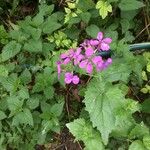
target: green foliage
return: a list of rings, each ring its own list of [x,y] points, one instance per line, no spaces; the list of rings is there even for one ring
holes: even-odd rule
[[[124,11],[127,11],[139,9],[139,8],[144,7],[144,6],[143,2],[141,2],[137,0],[131,0],[133,1],[127,0],[121,0],[121,2],[119,4],[119,8]]]
[[[85,149],[88,150],[94,149],[97,150],[101,149],[102,150],[104,149],[104,147],[101,141],[101,138],[98,132],[94,129],[93,128],[90,122],[86,121],[83,119],[77,119],[75,120],[74,121],[74,122],[69,123],[66,125],[74,136],[76,137],[76,140],[81,140],[83,141],[85,145]]]
[[[142,18],[146,19],[147,14],[150,5],[149,1],[135,0],[86,0],[66,1],[60,2],[56,0],[50,1],[47,0],[41,1],[30,8],[30,2],[23,0],[4,1],[0,0],[0,46],[1,50],[0,55],[0,149],[12,149],[33,150],[36,144],[44,145],[57,138],[53,136],[60,134],[66,123],[66,125],[75,138],[75,140],[83,141],[85,150],[109,150],[113,149],[146,150],[150,150],[149,116],[150,110],[150,101],[149,97],[150,89],[149,81],[150,69],[150,52],[145,52],[142,54],[129,52],[129,44],[136,42],[145,42],[148,36],[146,32],[140,33],[139,39],[137,39],[139,33],[144,27],[143,22],[136,18],[138,14]],[[62,79],[58,80],[56,63],[59,59],[60,54],[71,48],[76,48],[84,39],[88,39],[89,37],[96,38],[98,31],[103,31],[105,37],[112,37],[111,49],[112,65],[107,69],[90,77],[84,74],[81,77],[80,85],[76,86],[71,85],[65,86]],[[28,15],[22,11],[29,10],[32,14]],[[144,6],[144,14],[140,11]],[[28,4],[23,7],[22,4]],[[56,132],[58,134],[51,134]]]
[[[102,19],[106,18],[106,17],[108,14],[108,12],[112,12],[112,6],[106,1],[98,1],[96,5],[96,9],[99,9],[99,13],[102,18]]]

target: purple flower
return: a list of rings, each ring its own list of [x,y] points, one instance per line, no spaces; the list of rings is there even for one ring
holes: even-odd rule
[[[77,65],[79,62],[80,64],[80,62],[84,57],[81,53],[80,55],[81,51],[81,48],[79,46],[79,49],[78,47],[76,51],[75,51],[73,56],[74,60],[74,65]]]
[[[57,61],[57,67],[58,79],[60,79],[61,69],[61,62],[59,61]]]
[[[70,84],[72,82],[74,84],[78,84],[80,80],[78,76],[77,75],[73,75],[73,73],[67,72],[65,74],[65,82],[66,84]]]
[[[94,53],[94,51],[92,47],[87,47],[85,50],[85,54],[87,58],[88,56],[88,58],[92,56]]]
[[[85,39],[83,43],[80,44],[81,47],[85,48],[91,45],[90,42],[90,40],[86,39]]]
[[[103,38],[103,33],[101,32],[99,32],[97,36],[97,39],[93,40],[94,39],[90,40],[91,47],[92,46],[97,46],[98,51],[99,50],[108,51],[110,48],[109,44],[113,41],[112,40],[111,38]]]
[[[93,67],[91,62],[87,59],[86,59],[82,61],[81,62],[79,65],[79,67],[83,69],[84,68],[85,68],[87,73],[91,74],[93,70]]]
[[[63,64],[66,64],[64,65],[68,64],[71,60],[74,54],[74,50],[72,49],[71,49],[66,53],[61,54],[60,58],[63,60]]]
[[[101,71],[102,70],[104,61],[103,60],[101,56],[96,56],[92,58],[92,62],[95,64],[96,68],[97,71]]]

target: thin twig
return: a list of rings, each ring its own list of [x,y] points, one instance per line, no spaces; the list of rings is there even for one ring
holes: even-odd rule
[[[150,22],[137,36],[134,38],[136,39],[146,30],[148,30],[146,29],[150,26]]]

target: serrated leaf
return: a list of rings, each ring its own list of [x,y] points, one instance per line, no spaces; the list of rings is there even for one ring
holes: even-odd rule
[[[8,43],[8,44],[3,47],[1,57],[2,55],[2,61],[5,61],[13,57],[20,52],[22,46],[18,43],[16,41],[12,41]]]
[[[0,82],[5,89],[11,93],[15,92],[18,88],[20,84],[20,80],[17,76],[16,74],[12,74],[8,77],[4,77],[0,78]]]
[[[129,147],[129,150],[146,150],[143,144],[140,140],[137,140],[133,142],[132,143]]]
[[[33,126],[33,118],[31,113],[29,109],[25,108],[24,108],[22,112],[20,112],[16,115],[14,117],[12,123],[12,125],[18,126],[20,124],[30,125]]]
[[[93,24],[89,26],[86,28],[86,30],[87,34],[93,38],[96,38],[99,31],[100,31],[99,27]]]
[[[150,113],[150,98],[148,99],[146,99],[142,104],[142,111],[146,113]]]
[[[27,69],[26,69],[21,73],[20,77],[21,81],[25,84],[29,84],[27,83],[31,82],[31,74],[29,70]]]
[[[51,86],[47,87],[44,91],[44,94],[47,99],[52,99],[54,95],[54,88]]]
[[[88,12],[84,12],[86,13],[81,13],[81,15],[80,15],[82,20],[87,24],[89,23],[91,16],[92,15]]]
[[[140,138],[142,139],[145,135],[149,135],[149,131],[148,127],[145,127],[147,126],[143,124],[145,123],[139,123],[141,124],[137,124],[131,131],[129,135],[130,140],[131,139]]]
[[[23,104],[23,100],[19,100],[19,98],[15,96],[10,96],[12,97],[8,97],[7,102],[8,107],[11,112],[11,115],[13,115],[17,112],[21,111],[22,109]]]
[[[39,6],[39,11],[41,12],[38,12],[44,15],[50,15],[54,9],[54,5],[53,4],[51,5],[43,4]]]
[[[98,1],[96,5],[96,9],[99,9],[99,13],[102,18],[102,19],[106,18],[106,17],[108,14],[108,12],[112,12],[112,7],[108,2],[102,1]]]
[[[130,23],[128,19],[123,19],[120,21],[122,28],[122,32],[123,34],[127,32],[128,30],[129,28],[130,30]]]
[[[0,65],[0,76],[5,77],[9,76],[8,75],[8,71],[7,69],[4,65]]]
[[[39,97],[38,96],[40,95],[33,95],[32,97],[27,100],[27,104],[30,109],[34,109],[38,107],[39,105]]]
[[[91,0],[79,0],[77,4],[77,8],[81,10],[86,12],[88,10],[94,8],[95,5],[93,1]]]
[[[83,119],[77,119],[72,122],[65,125],[69,128],[69,129],[72,134],[74,135],[77,140],[82,140],[84,142],[85,146],[85,150],[104,150],[104,147],[102,143],[101,138],[99,134],[96,130],[94,130],[91,124]]]
[[[19,98],[24,99],[22,100],[27,99],[29,98],[29,92],[27,88],[26,87],[22,87],[18,92],[18,94]]]
[[[118,81],[122,81],[127,83],[129,79],[130,74],[132,71],[128,64],[129,63],[124,62],[123,64],[122,61],[124,60],[120,59],[117,59],[113,60],[113,62],[111,66],[99,74],[105,79],[103,80],[106,80],[110,82]]]
[[[120,9],[124,11],[135,10],[145,6],[143,3],[143,2],[136,0],[121,0],[121,1],[118,6],[119,6]]]
[[[31,39],[27,42],[29,43],[25,43],[24,48],[26,51],[31,52],[41,52],[42,50],[42,44],[41,40],[35,40]]]
[[[62,26],[61,24],[57,22],[57,18],[54,17],[56,16],[50,16],[47,21],[43,24],[43,32],[47,34],[50,34],[58,29]]]
[[[32,20],[31,25],[32,25],[36,27],[40,26],[44,21],[44,18],[42,13],[38,13]]]
[[[121,109],[122,113],[124,113],[126,112],[128,116],[132,117],[132,111],[130,108],[128,111],[121,108],[126,108],[126,101],[125,97],[119,87],[115,86],[112,85],[101,78],[99,78],[94,80],[89,84],[89,85],[86,92],[85,93],[85,97],[84,102],[86,106],[85,110],[86,109],[89,112],[90,118],[93,124],[93,127],[98,127],[96,128],[100,131],[104,144],[107,144],[109,135],[115,127],[116,123],[116,117],[120,117],[116,112]]]
[[[63,110],[64,105],[64,101],[62,101],[62,102],[54,104],[51,108],[50,110],[52,114],[56,117],[59,117],[61,114]]]
[[[144,146],[149,150],[150,150],[150,135],[145,135],[143,139]]]
[[[5,113],[2,111],[0,111],[0,120],[2,120],[6,118],[7,117]]]

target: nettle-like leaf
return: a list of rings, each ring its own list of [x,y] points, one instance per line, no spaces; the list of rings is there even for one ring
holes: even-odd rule
[[[51,105],[47,103],[41,103],[41,108],[43,113],[39,116],[43,119],[42,124],[42,135],[46,134],[47,132],[51,130],[58,133],[60,132],[59,118],[63,110],[64,103],[62,100],[62,102],[54,104],[55,105]]]
[[[143,139],[144,146],[149,150],[150,150],[150,135],[145,135]]]
[[[136,0],[121,0],[121,2],[119,4],[119,8],[123,11],[135,10],[145,6],[143,3],[143,2]]]
[[[110,67],[102,72],[101,73],[100,75],[107,81],[111,82],[118,81],[122,81],[126,83],[128,82],[130,74],[132,71],[132,69],[130,68],[128,63],[127,62],[121,63],[125,60],[123,59],[115,59]]]
[[[7,117],[5,113],[4,112],[0,110],[0,120],[2,120],[6,118]]]
[[[107,16],[109,12],[112,12],[112,8],[111,4],[106,1],[102,1],[104,0],[100,1],[102,0],[98,1],[96,5],[96,9],[99,9],[99,13],[102,18],[103,19],[107,17],[105,16]]]
[[[90,122],[86,121],[85,120],[80,118],[81,119],[77,119],[70,123],[66,124],[66,125],[69,129],[72,134],[76,137],[76,140],[82,140],[84,142],[85,146],[85,150],[104,150],[104,146],[103,146],[101,138],[99,133],[94,129],[93,128]]]
[[[8,75],[8,68],[7,70],[6,66],[2,65],[0,65],[0,77],[7,77]]]
[[[43,28],[43,32],[47,34],[50,34],[61,27],[62,26],[59,22],[58,24],[57,18],[58,20],[57,15],[55,16],[56,15],[52,15],[48,17],[47,21],[45,21],[42,28]]]
[[[100,30],[99,27],[93,24],[89,26],[86,28],[86,30],[87,34],[92,37],[95,38],[96,38],[97,35]]]
[[[129,150],[146,150],[146,149],[142,141],[138,140],[137,140],[133,142],[132,143],[129,147]]]
[[[130,131],[129,138],[132,139],[138,138],[142,139],[144,136],[149,135],[149,129],[143,122],[139,124],[138,124]]]
[[[42,41],[40,40],[36,40],[30,39],[26,44],[25,42],[24,48],[26,51],[33,52],[41,52],[42,50]]]
[[[20,45],[22,44],[20,44],[15,41],[12,41],[10,42],[6,45],[4,46],[2,52],[1,57],[2,55],[2,61],[5,61],[13,57],[18,53],[20,52],[22,46]]]
[[[29,109],[28,108],[24,108],[23,111],[20,112],[16,114],[13,118],[12,125],[18,126],[20,124],[29,125],[33,126],[34,122],[33,124],[33,118],[31,113]]]
[[[22,109],[22,108],[24,101],[19,99],[20,98],[16,96],[12,96],[7,98],[7,103],[8,107],[11,112],[10,116],[14,115],[16,113],[21,111]]]
[[[86,92],[85,93],[85,97],[84,102],[86,106],[85,110],[86,109],[89,112],[90,118],[93,124],[93,127],[98,127],[96,128],[100,131],[102,138],[102,139],[105,145],[108,143],[109,134],[111,133],[114,128],[115,130],[116,124],[119,126],[125,125],[123,122],[124,119],[128,119],[128,118],[132,120],[132,113],[135,111],[137,111],[137,107],[134,106],[132,109],[131,105],[128,109],[127,105],[128,101],[125,98],[124,92],[116,85],[115,86],[101,78],[96,78],[98,79],[94,79],[89,85]],[[135,103],[132,105],[136,105]],[[130,120],[128,121],[132,123]],[[119,110],[119,114],[118,112]]]

